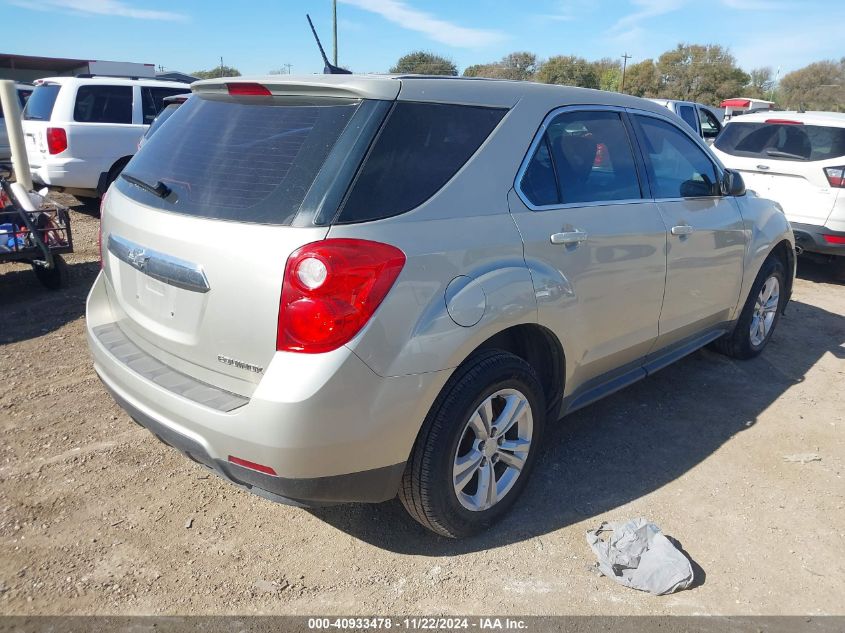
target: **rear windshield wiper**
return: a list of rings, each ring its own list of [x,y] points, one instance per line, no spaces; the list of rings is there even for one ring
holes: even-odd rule
[[[768,149],[764,152],[769,156],[783,158],[799,160],[807,160],[807,158],[803,156],[778,150],[772,149]]]
[[[155,182],[155,184],[150,184],[145,181],[125,172],[121,172],[121,177],[128,182],[160,198],[164,199],[170,194],[172,190],[160,180]]]

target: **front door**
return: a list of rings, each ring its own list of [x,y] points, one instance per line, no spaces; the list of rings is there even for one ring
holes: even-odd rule
[[[549,116],[534,143],[510,197],[510,209],[524,240],[526,261],[531,269],[538,303],[539,322],[558,335],[566,351],[566,396],[608,371],[635,367],[656,341],[666,270],[666,229],[656,204],[645,196],[645,174],[639,172],[624,111],[591,107],[562,108]]]
[[[721,194],[719,169],[698,141],[675,124],[661,117],[642,114],[632,116],[645,159],[653,194],[668,230],[666,291],[660,321],[660,334],[655,350],[680,342],[728,322],[738,302],[741,289],[746,239],[739,207],[734,199]]]

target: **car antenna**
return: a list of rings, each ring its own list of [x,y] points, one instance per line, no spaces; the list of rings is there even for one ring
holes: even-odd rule
[[[349,70],[335,66],[330,63],[322,46],[310,16],[306,14],[307,19],[320,51],[322,57],[324,61],[324,74],[353,74]]]

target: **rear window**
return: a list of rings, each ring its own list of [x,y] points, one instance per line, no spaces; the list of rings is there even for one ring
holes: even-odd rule
[[[53,108],[57,97],[61,87],[59,84],[44,84],[35,87],[27,102],[23,112],[23,118],[26,120],[38,120],[49,121],[51,117]]]
[[[813,125],[773,124],[762,122],[731,122],[723,130],[714,144],[720,150],[733,156],[782,160],[815,161],[827,160],[845,156],[845,128]]]
[[[158,130],[164,122],[170,118],[180,106],[182,104],[170,104],[163,109],[153,121],[143,137],[148,138]]]
[[[81,122],[123,124],[132,124],[133,87],[129,86],[90,85],[78,87],[74,110],[74,121]]]
[[[409,211],[426,201],[445,185],[476,151],[504,116],[505,109],[445,104],[400,102],[395,105],[369,153],[338,218],[338,223],[352,223],[391,217]]]
[[[290,224],[327,156],[360,104],[360,100],[318,98],[195,96],[180,106],[170,118],[172,122],[153,135],[125,168],[124,173],[154,187],[158,183],[165,184],[171,193],[162,198],[122,178],[117,181],[117,188],[132,199],[163,210],[203,217],[267,224]]]

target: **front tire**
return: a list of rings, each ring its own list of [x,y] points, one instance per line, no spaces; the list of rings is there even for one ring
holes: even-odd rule
[[[783,262],[775,256],[770,256],[764,263],[755,280],[733,332],[715,342],[716,349],[729,356],[743,360],[753,358],[760,354],[768,343],[778,323],[787,299],[786,273]]]
[[[436,400],[423,425],[405,470],[398,496],[411,516],[425,527],[441,535],[452,538],[466,537],[486,529],[506,513],[521,494],[536,459],[545,421],[545,400],[541,384],[533,368],[521,358],[502,350],[488,350],[468,359],[455,373]]]

